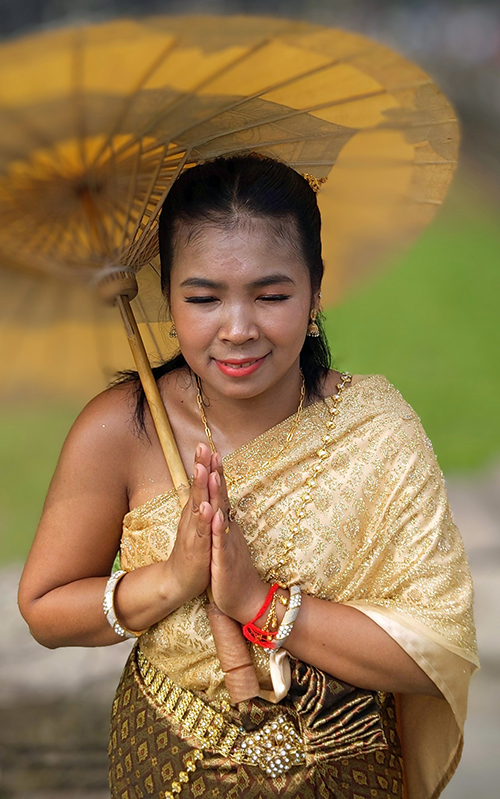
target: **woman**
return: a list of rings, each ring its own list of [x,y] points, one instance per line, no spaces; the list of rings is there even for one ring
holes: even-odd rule
[[[20,587],[20,606],[34,636],[45,646],[113,644],[133,630],[140,640],[125,669],[113,707],[110,749],[112,797],[243,796],[438,797],[459,761],[468,680],[476,664],[469,574],[462,545],[449,511],[441,473],[416,415],[385,378],[342,375],[329,369],[329,353],[318,318],[322,272],[319,213],[314,192],[304,178],[281,163],[255,156],[220,159],[188,170],[176,181],[165,203],[160,224],[162,283],[182,353],[155,372],[185,467],[193,473],[190,500],[182,513],[137,382],[129,379],[95,398],[76,421],[64,446]],[[250,642],[261,696],[231,707],[204,608],[209,584],[218,608],[241,624]],[[119,544],[124,575],[109,586],[108,577]],[[106,584],[109,625],[101,605]]]

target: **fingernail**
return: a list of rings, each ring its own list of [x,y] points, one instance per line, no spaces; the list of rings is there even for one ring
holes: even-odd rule
[[[200,473],[201,466],[199,464],[195,464],[194,470],[194,474],[195,478],[198,478]]]
[[[215,477],[214,478],[216,482],[219,487],[221,486],[221,480],[220,476],[218,472],[216,472],[214,473]]]
[[[200,458],[201,456],[201,452],[202,452],[200,444],[198,444],[196,448],[195,453],[196,458]]]
[[[224,521],[224,515],[221,509],[219,508],[217,512],[218,517],[221,523],[225,522]]]

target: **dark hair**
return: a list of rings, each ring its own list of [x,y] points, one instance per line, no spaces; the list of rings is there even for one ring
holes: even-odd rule
[[[319,291],[324,269],[321,254],[321,220],[315,193],[305,178],[282,162],[255,154],[217,158],[185,170],[174,183],[164,202],[159,221],[159,237],[162,290],[168,301],[170,290],[170,278],[176,241],[180,226],[213,225],[226,228],[240,223],[243,217],[259,217],[272,221],[274,231],[290,245],[295,247],[308,270],[312,295]],[[320,337],[306,336],[300,355],[300,364],[305,380],[306,393],[309,398],[321,396],[321,388],[331,365],[331,356],[321,317],[317,317]],[[187,365],[181,353],[152,370],[156,380],[167,373]],[[138,384],[136,418],[140,428],[144,430],[144,393]],[[123,374],[122,380],[138,379],[136,373]],[[291,235],[290,222],[295,226],[296,235]]]

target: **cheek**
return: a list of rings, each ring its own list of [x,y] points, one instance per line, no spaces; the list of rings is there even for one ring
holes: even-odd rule
[[[186,311],[184,307],[177,317],[179,320],[176,325],[178,337],[184,347],[202,347],[210,342],[217,333],[218,325],[206,315],[191,311]]]
[[[302,339],[305,334],[309,318],[309,305],[301,302],[291,302],[290,304],[286,303],[274,313],[268,323],[269,328],[278,339],[284,342],[297,339]]]

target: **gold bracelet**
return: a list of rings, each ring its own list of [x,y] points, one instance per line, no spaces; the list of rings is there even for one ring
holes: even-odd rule
[[[103,599],[103,610],[107,620],[114,632],[122,638],[137,638],[147,630],[137,631],[133,631],[127,628],[118,621],[114,604],[115,589],[120,581],[128,572],[124,570],[120,570],[113,573],[109,579],[106,586]]]
[[[276,603],[279,602],[286,607],[288,606],[289,598],[280,594],[276,591],[273,596],[270,605],[266,618],[265,623],[262,628],[262,632],[269,632],[277,630],[279,627],[279,622],[276,613]]]

